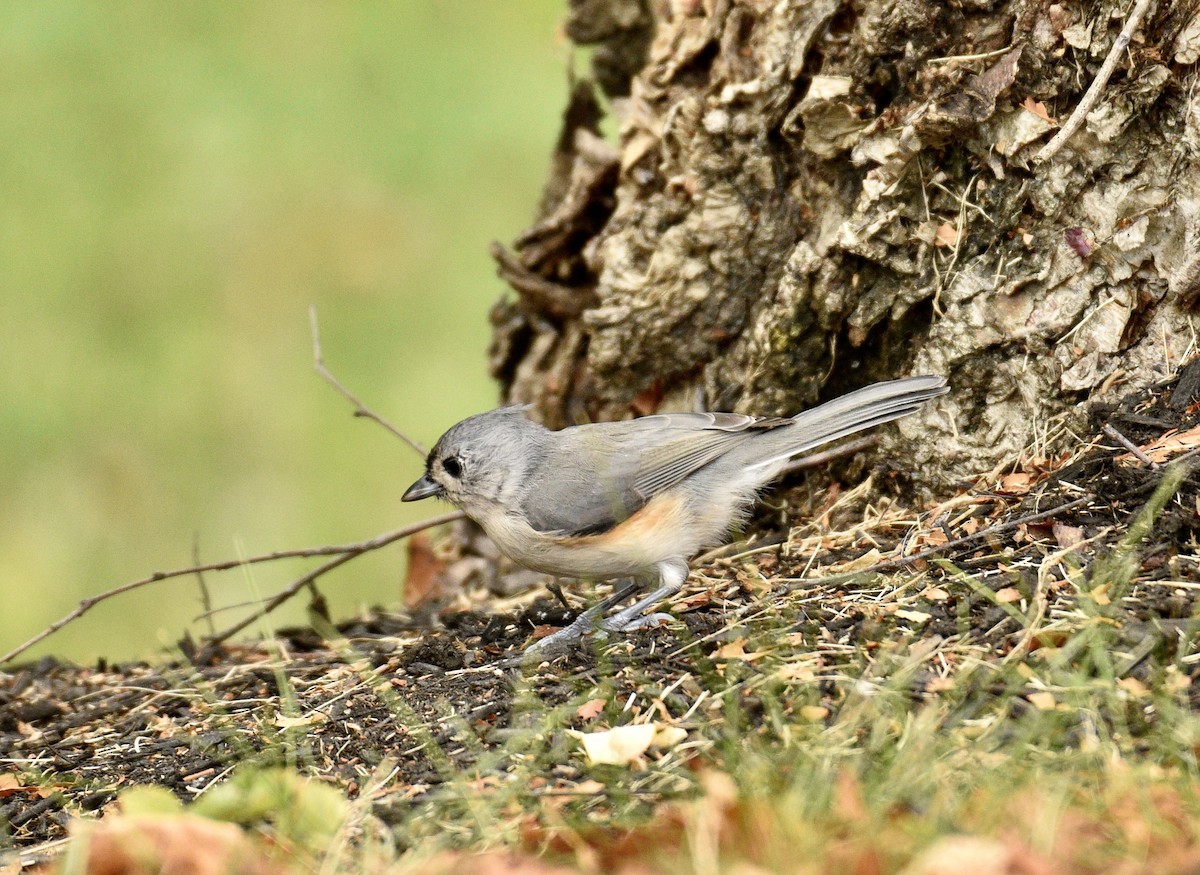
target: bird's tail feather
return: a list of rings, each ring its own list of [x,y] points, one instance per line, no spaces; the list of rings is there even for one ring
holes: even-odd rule
[[[913,413],[928,401],[949,391],[943,377],[927,375],[877,383],[842,396],[793,417],[795,427],[778,429],[767,433],[763,437],[779,441],[777,451],[755,463],[755,467],[776,463],[830,442]]]

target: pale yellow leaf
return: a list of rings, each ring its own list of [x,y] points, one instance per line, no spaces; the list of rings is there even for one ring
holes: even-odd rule
[[[657,731],[655,724],[631,724],[607,730],[589,733],[569,731],[569,734],[579,739],[590,762],[595,764],[628,765],[642,757],[649,748]]]

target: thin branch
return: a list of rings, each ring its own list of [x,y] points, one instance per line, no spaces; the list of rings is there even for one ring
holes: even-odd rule
[[[1115,41],[1100,70],[1080,102],[1067,120],[1055,135],[1034,157],[1035,162],[1042,163],[1054,156],[1083,123],[1087,115],[1098,100],[1150,4],[1150,0],[1137,0],[1125,25]]]
[[[789,582],[783,591],[788,592],[811,585],[815,582],[830,583],[866,574],[892,570],[980,541],[990,536],[1012,530],[1022,525],[1037,522],[1054,516],[1094,500],[1096,496],[1089,493],[1078,498],[1043,511],[1027,515],[982,529],[970,535],[927,548],[912,555],[890,558],[853,572],[817,578],[806,578]]]
[[[301,558],[324,555],[337,555],[337,559],[319,568],[317,572],[322,573],[351,558],[376,549],[426,529],[458,520],[465,515],[456,511],[377,536],[369,540],[347,545],[317,547],[280,551],[239,559],[210,563],[164,572],[156,572],[144,578],[123,584],[82,600],[75,609],[50,625],[27,641],[0,657],[0,665],[6,664],[84,614],[103,601],[147,585],[174,578],[214,571],[222,571],[249,565],[289,558]]]
[[[215,634],[216,629],[212,619],[213,610],[211,596],[203,571],[197,571],[196,576],[201,598],[203,610],[203,615],[206,619],[210,634]],[[199,541],[199,533],[194,533],[192,557],[194,566],[201,565]]]
[[[334,376],[324,364],[320,340],[318,320],[315,305],[310,305],[309,311],[315,369],[318,374],[355,407],[353,416],[371,419],[411,447],[423,458],[427,455],[427,451],[422,445],[369,409]]]
[[[1103,432],[1114,439],[1124,447],[1136,458],[1151,468],[1156,470],[1161,466],[1149,458],[1145,452],[1110,424],[1105,424],[1102,429]]]

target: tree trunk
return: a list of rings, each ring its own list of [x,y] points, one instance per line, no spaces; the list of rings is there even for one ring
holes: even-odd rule
[[[599,137],[600,103],[586,80],[574,88],[537,223],[508,250],[496,247],[501,272],[518,294],[495,307],[492,367],[510,401],[531,402],[548,425],[694,407],[785,415],[868,382],[921,371],[944,374],[954,389],[939,405],[900,426],[905,461],[926,485],[985,469],[1045,439],[1049,421],[1087,401],[1160,381],[1194,351],[1193,307],[1200,292],[1200,111],[1196,61],[1200,53],[1200,2],[925,2],[921,0],[574,0],[566,31],[576,42],[596,45],[592,70],[621,124],[617,148]],[[1077,131],[1047,150],[1047,143],[1080,104],[1128,21],[1133,37]]]

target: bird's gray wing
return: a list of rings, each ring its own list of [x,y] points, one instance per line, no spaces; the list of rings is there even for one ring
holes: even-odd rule
[[[792,425],[791,419],[761,418],[726,413],[658,414],[630,421],[580,426],[559,431],[541,464],[532,473],[523,504],[526,517],[535,529],[575,535],[601,533],[628,518],[655,496],[677,484],[761,431]]]

